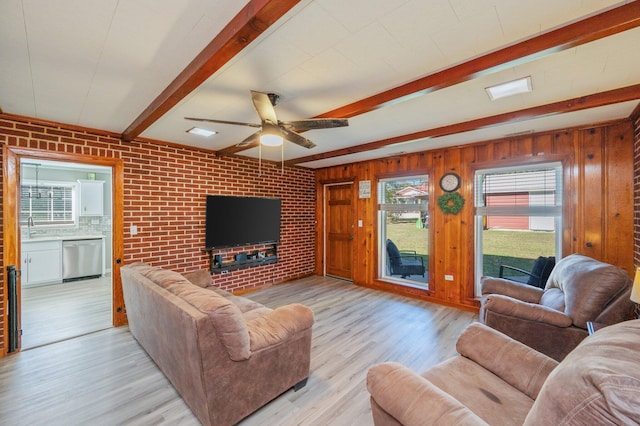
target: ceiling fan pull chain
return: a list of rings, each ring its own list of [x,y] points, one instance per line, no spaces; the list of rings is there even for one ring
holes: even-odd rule
[[[262,144],[260,143],[258,144],[259,150],[259,176],[263,175],[262,174],[261,171],[261,167],[262,149]]]
[[[282,143],[281,146],[281,175],[285,174],[284,173],[284,143]]]

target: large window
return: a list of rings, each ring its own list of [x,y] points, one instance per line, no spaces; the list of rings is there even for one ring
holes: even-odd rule
[[[478,287],[482,275],[499,277],[501,264],[525,271],[531,271],[534,263],[538,257],[560,256],[561,246],[561,235],[562,191],[562,167],[560,163],[543,164],[485,170],[477,170],[475,178],[476,281]],[[480,296],[480,289],[476,287],[476,296]],[[517,270],[502,268],[511,271]]]
[[[20,224],[27,224],[28,218],[32,216],[34,224],[39,225],[55,225],[74,224],[73,197],[74,188],[72,184],[67,185],[63,184],[24,183],[21,185],[20,206]]]
[[[429,231],[428,199],[428,176],[413,176],[400,178],[384,179],[379,181],[378,188],[379,242],[380,267],[379,276],[384,279],[392,280],[397,282],[427,287],[428,281]]]

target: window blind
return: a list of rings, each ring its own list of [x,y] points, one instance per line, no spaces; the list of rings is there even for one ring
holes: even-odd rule
[[[561,163],[548,163],[540,165],[483,170],[477,171],[475,177],[475,209],[476,215],[483,216],[560,216],[562,205],[562,168]]]
[[[20,222],[26,224],[29,217],[33,218],[35,224],[41,225],[60,224],[74,224],[73,207],[73,186],[47,184],[43,185],[22,184],[21,188],[20,203]]]

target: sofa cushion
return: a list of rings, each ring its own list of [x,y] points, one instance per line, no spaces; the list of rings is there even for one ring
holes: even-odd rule
[[[314,320],[312,311],[307,307],[300,304],[290,304],[264,313],[263,315],[247,321],[247,326],[250,339],[250,347],[252,352],[256,351],[269,346],[280,343],[302,331],[309,329],[313,326]]]
[[[245,321],[239,308],[233,303],[226,298],[211,291],[194,285],[173,285],[167,289],[193,306],[207,315],[213,323],[218,337],[225,347],[231,359],[236,361],[248,359],[251,355],[249,343],[249,335]]]
[[[162,268],[140,263],[131,265],[135,267],[136,271],[159,286],[166,289],[170,286],[175,284],[180,285],[190,285],[192,284],[180,274],[174,271],[162,269]]]
[[[228,300],[236,305],[242,313],[246,313],[257,309],[266,308],[262,304],[240,296],[231,295],[227,297]]]
[[[466,328],[460,336],[456,344],[456,350],[460,355],[470,359],[487,370],[491,372],[532,399],[536,399],[542,386],[550,373],[558,364],[558,362],[535,350],[518,342],[499,332],[480,323],[473,323]]]
[[[215,286],[213,280],[209,271],[205,269],[201,269],[183,274],[184,277],[192,283],[208,290],[210,290],[224,297],[232,296],[232,293],[221,289]]]
[[[372,414],[376,425],[433,425],[437,424],[448,425],[487,425],[478,416],[454,398],[431,383],[400,364],[393,362],[386,362],[375,366],[368,370],[366,385],[371,395]]]
[[[550,288],[544,292],[540,300],[539,304],[547,307],[561,312],[565,312],[565,294],[561,289],[557,288]]]
[[[524,424],[536,425],[541,424],[636,424],[640,422],[640,370],[637,365],[640,352],[640,320],[633,320],[613,325],[600,330],[579,344],[548,377]]]
[[[573,254],[561,260],[553,270],[547,283],[546,289],[559,289],[564,293],[565,307],[565,313],[571,317],[575,326],[586,329],[586,323],[595,319],[609,303],[630,287],[631,281],[626,271],[615,266],[598,261],[582,255]],[[554,301],[551,307],[555,309],[557,301]],[[552,303],[543,298],[542,302]]]
[[[213,281],[210,272],[205,269],[198,270],[182,274],[184,278],[185,278],[192,283],[200,287],[205,288],[213,285]]]
[[[248,359],[251,355],[249,341],[249,334],[242,313],[238,307],[226,298],[212,291],[193,284],[177,272],[143,264],[134,264],[136,271],[166,290],[179,297],[206,315],[212,321],[219,339],[223,344],[230,358],[235,361]]]
[[[521,425],[530,409],[534,401],[497,376],[473,361],[461,356],[457,356],[432,367],[421,375],[431,383],[450,396],[463,403],[469,410],[489,424],[496,425]]]

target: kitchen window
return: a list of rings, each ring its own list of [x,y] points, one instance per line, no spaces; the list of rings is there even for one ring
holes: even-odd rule
[[[25,226],[28,222],[29,217],[32,217],[34,225],[74,225],[74,198],[75,186],[71,184],[22,183],[21,187],[20,202],[20,223]]]

